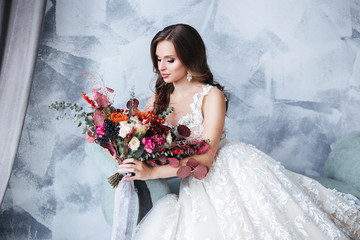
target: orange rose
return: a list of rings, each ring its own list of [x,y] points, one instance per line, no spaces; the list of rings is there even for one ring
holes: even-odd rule
[[[124,113],[112,113],[110,117],[110,120],[116,123],[123,121],[128,121],[129,119],[129,117]]]

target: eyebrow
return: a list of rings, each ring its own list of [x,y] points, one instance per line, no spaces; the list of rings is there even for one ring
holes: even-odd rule
[[[168,57],[175,58],[177,57],[174,55],[167,55],[165,56],[164,57],[164,58]],[[157,55],[156,53],[156,57],[160,57]]]

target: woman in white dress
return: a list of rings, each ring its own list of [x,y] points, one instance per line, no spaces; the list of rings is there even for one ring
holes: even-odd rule
[[[277,162],[251,145],[238,142],[228,142],[222,137],[227,103],[222,86],[215,82],[207,63],[205,46],[198,32],[190,26],[183,24],[178,24],[167,27],[155,36],[151,44],[151,54],[155,73],[157,74],[156,91],[145,107],[157,113],[174,106],[174,110],[167,118],[167,123],[173,127],[183,123],[191,129],[191,138],[210,139],[210,151],[195,157],[199,162],[208,166],[210,170],[207,176],[201,180],[195,179],[192,175],[182,180],[179,195],[170,194],[158,201],[137,227],[133,239],[147,240],[152,239],[212,239],[216,240],[225,239],[300,239],[360,239],[360,215],[359,206],[336,191],[327,189],[314,180],[287,170]],[[135,159],[127,159],[120,167],[120,171],[136,173],[133,177],[126,178],[127,181],[174,177],[178,169],[167,165],[152,168]],[[181,160],[180,164],[185,165],[189,158]]]

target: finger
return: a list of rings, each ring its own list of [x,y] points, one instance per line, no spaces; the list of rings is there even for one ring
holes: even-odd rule
[[[130,159],[126,159],[122,162],[125,163],[132,163],[134,164],[139,161],[133,158],[128,158]]]
[[[119,165],[119,169],[121,167],[126,167],[127,168],[132,167],[133,168],[138,167],[136,164],[132,163],[123,163]]]
[[[120,172],[121,171],[128,172],[135,172],[136,171],[133,165],[129,166],[125,166],[119,167]]]

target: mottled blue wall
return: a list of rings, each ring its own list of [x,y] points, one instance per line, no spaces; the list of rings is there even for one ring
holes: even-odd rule
[[[111,192],[104,180],[112,170],[112,162],[103,153],[104,158],[92,158],[84,150],[84,136],[72,121],[55,120],[55,112],[47,109],[47,105],[57,100],[66,100],[87,106],[82,99],[81,91],[88,91],[100,83],[83,77],[81,72],[92,72],[102,76],[106,86],[115,89],[117,93],[113,100],[120,106],[127,100],[129,91],[134,84],[137,97],[144,102],[151,94],[152,68],[149,53],[149,45],[154,34],[168,25],[181,22],[190,24],[199,30],[207,46],[209,63],[217,80],[222,83],[231,94],[230,107],[227,120],[228,138],[251,143],[281,162],[288,168],[294,171],[311,175],[319,174],[331,149],[331,145],[343,136],[360,127],[360,2],[356,0],[310,0],[306,1],[290,0],[205,0],[201,1],[129,0],[110,1],[106,0],[54,0],[48,2],[34,80],[27,114],[15,165],[0,213],[0,239],[110,239],[111,231],[107,211],[111,203]]]

